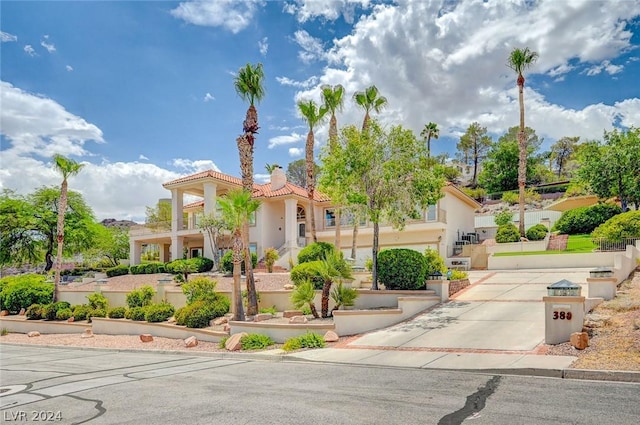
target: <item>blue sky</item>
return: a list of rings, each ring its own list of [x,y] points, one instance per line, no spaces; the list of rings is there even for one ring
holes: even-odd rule
[[[60,153],[86,163],[82,173],[71,180],[70,187],[83,193],[99,218],[127,218],[143,221],[145,207],[168,195],[161,183],[183,175],[211,168],[239,176],[239,162],[235,138],[240,134],[247,105],[233,92],[234,72],[247,63],[264,63],[267,97],[258,106],[261,130],[256,143],[255,164],[256,181],[264,181],[266,162],[284,165],[303,156],[307,129],[295,110],[296,100],[319,99],[320,84],[343,84],[348,97],[338,125],[361,123],[362,114],[349,99],[354,92],[375,83],[390,104],[378,117],[386,124],[402,124],[418,133],[429,120],[439,124],[442,138],[431,143],[433,151],[454,154],[456,141],[470,123],[478,121],[496,138],[518,122],[516,78],[505,64],[510,49],[527,46],[541,55],[526,77],[527,124],[545,139],[544,148],[562,136],[579,136],[584,140],[602,137],[603,130],[640,124],[640,3],[636,1],[433,1],[372,2],[368,0],[301,1],[218,1],[200,2],[126,1],[96,2],[0,2],[1,52],[1,113],[0,187],[27,193],[42,185],[59,184],[59,177],[51,170],[51,155]],[[326,141],[327,128],[317,129],[317,152]]]

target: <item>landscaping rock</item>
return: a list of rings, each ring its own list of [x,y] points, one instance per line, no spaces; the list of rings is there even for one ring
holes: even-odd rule
[[[283,317],[286,318],[290,318],[296,316],[302,316],[302,311],[298,310],[285,310],[283,314]]]
[[[291,323],[304,324],[308,322],[308,319],[304,316],[294,316],[290,318],[289,323]]]
[[[336,342],[339,340],[339,336],[333,331],[327,331],[324,336],[324,341],[327,342]]]
[[[69,323],[71,323],[75,321],[75,318],[73,316],[67,319],[68,324]]]
[[[270,313],[261,313],[254,316],[254,322],[258,322],[268,320],[273,318],[273,315]]]
[[[229,331],[230,333],[230,325],[226,324],[225,324],[223,328],[223,331],[228,333]]]
[[[26,310],[23,308],[22,308],[19,313],[20,316],[24,316],[26,314]]]
[[[31,338],[32,337],[36,337],[40,336],[40,333],[37,331],[31,331],[29,332],[28,332],[27,336]]]
[[[7,316],[9,315],[9,311],[7,310],[3,310],[1,311],[0,312],[0,316]]]
[[[229,319],[226,317],[220,317],[212,320],[212,326],[220,326],[224,324],[228,323]]]
[[[184,340],[185,346],[188,348],[194,347],[198,345],[198,341],[196,337],[194,336],[190,336]]]
[[[173,317],[171,317],[168,319],[168,323],[172,324],[175,323],[176,323],[176,321],[175,317],[171,316]]]
[[[152,342],[153,340],[153,336],[150,334],[141,334],[140,336],[140,340],[144,343],[148,342]]]
[[[87,328],[82,335],[81,333],[81,338],[93,338],[94,336],[94,335],[91,328]]]
[[[285,290],[291,290],[295,288],[296,287],[292,284],[287,284],[283,285],[283,287]]]
[[[241,341],[240,343],[241,338],[248,334],[243,332],[243,333],[234,334],[227,339],[225,343],[225,348],[229,351],[236,351],[241,349]]]
[[[573,347],[579,350],[583,350],[589,346],[589,340],[588,336],[586,332],[575,332],[571,334],[570,338],[570,342]]]

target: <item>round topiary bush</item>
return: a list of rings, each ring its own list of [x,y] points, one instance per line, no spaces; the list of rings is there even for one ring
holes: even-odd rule
[[[175,308],[171,304],[167,303],[162,303],[158,304],[154,304],[146,307],[145,319],[147,322],[154,323],[166,321],[170,317],[174,314]]]
[[[415,290],[424,288],[427,269],[426,259],[420,252],[408,249],[388,249],[379,253],[377,262],[378,272],[378,277],[381,283],[385,285],[386,289]]]
[[[594,238],[601,238],[613,242],[618,242],[625,238],[636,238],[640,237],[640,211],[630,211],[628,212],[619,214],[611,218],[596,228],[591,235]]]
[[[126,308],[124,307],[114,307],[108,311],[108,317],[114,319],[120,319],[125,317],[126,313]]]
[[[56,320],[67,320],[73,316],[73,311],[69,308],[65,308],[58,310],[56,314]]]
[[[58,302],[45,305],[42,309],[42,315],[44,319],[49,320],[56,320],[58,311],[64,309],[70,308],[70,304],[68,302],[64,302],[60,301],[62,302]]]
[[[130,308],[126,311],[125,316],[125,318],[135,321],[143,321],[145,320],[146,310],[147,306],[143,307],[136,307]]]
[[[621,208],[614,204],[598,204],[593,206],[577,208],[563,212],[561,216],[555,224],[553,229],[565,234],[580,234],[591,233],[594,229],[614,216],[622,213]]]
[[[222,256],[220,266],[223,271],[227,273],[233,273],[233,251],[228,251]],[[258,261],[257,254],[253,253],[251,255],[253,269],[256,267]],[[244,260],[241,264],[241,273],[245,274],[245,267]]]
[[[114,267],[110,268],[105,271],[108,277],[113,277],[118,276],[125,275],[129,274],[129,267],[125,265],[121,265]]]
[[[43,318],[43,305],[41,304],[33,304],[27,308],[25,314],[26,318],[29,320],[39,320]]]
[[[548,230],[546,226],[542,224],[537,224],[529,228],[526,232],[526,238],[532,241],[536,241],[541,240],[545,238],[548,232]]]
[[[322,289],[324,281],[319,270],[320,265],[322,261],[313,261],[309,262],[303,263],[297,265],[291,270],[290,274],[290,278],[296,286],[298,286],[308,280],[311,281],[315,289]]]
[[[327,254],[332,253],[335,249],[334,245],[326,242],[315,242],[305,247],[299,252],[298,257],[298,264],[321,260],[325,258]]]
[[[518,242],[520,241],[520,234],[518,228],[513,224],[508,224],[501,226],[499,226],[496,235],[496,239],[495,237],[497,243],[501,243]]]
[[[89,317],[90,312],[91,314],[92,309],[90,306],[86,305],[78,305],[73,308],[73,316],[76,321],[80,321],[87,320]]]

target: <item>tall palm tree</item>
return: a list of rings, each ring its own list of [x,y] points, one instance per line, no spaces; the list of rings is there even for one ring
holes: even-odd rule
[[[65,217],[67,206],[68,180],[69,177],[76,175],[80,172],[84,165],[58,154],[53,156],[54,164],[54,169],[62,175],[63,179],[61,186],[60,199],[58,207],[57,232],[57,253],[55,273],[54,284],[53,302],[57,302],[58,297],[62,260],[64,237],[64,231]]]
[[[315,223],[314,200],[315,187],[314,164],[314,127],[322,123],[324,120],[328,111],[325,106],[319,106],[313,100],[301,101],[296,104],[303,118],[310,128],[306,140],[306,156],[307,190],[310,208],[310,225],[313,242],[317,242]]]
[[[380,96],[376,86],[372,85],[363,91],[355,93],[353,97],[356,103],[365,110],[365,115],[363,121],[362,130],[364,131],[368,128],[368,124],[370,119],[370,112],[373,111],[378,113],[388,104],[387,100],[384,96]]]
[[[322,93],[323,105],[326,107],[331,116],[329,130],[329,147],[331,152],[337,142],[338,134],[336,112],[342,110],[344,102],[344,87],[341,85],[332,86],[326,85],[321,86]],[[334,205],[335,221],[335,239],[334,244],[337,250],[340,251],[341,227],[341,210],[340,205]]]
[[[253,190],[253,157],[255,136],[258,132],[258,116],[255,103],[261,101],[265,96],[263,64],[254,65],[248,64],[240,69],[234,81],[235,90],[242,99],[249,102],[249,107],[246,113],[246,117],[243,123],[243,134],[236,139],[239,152],[243,189],[251,194]],[[243,227],[243,239],[245,254],[245,264],[248,305],[247,314],[252,315],[258,314],[258,305],[250,253],[249,248],[249,225],[248,220]]]
[[[219,202],[222,212],[222,217],[232,234],[233,260],[233,289],[232,294],[234,310],[233,320],[245,321],[243,308],[240,282],[241,274],[241,265],[243,258],[244,245],[243,240],[242,230],[249,217],[259,209],[260,202],[252,198],[252,193],[245,190],[234,190],[227,193],[225,197],[219,198]]]
[[[439,139],[439,131],[437,124],[432,122],[428,122],[430,123],[426,124],[420,134],[420,135],[426,142],[427,146],[428,156],[430,156],[431,151],[430,146],[430,142],[431,138],[435,139]]]
[[[507,65],[517,73],[517,84],[519,92],[520,124],[520,130],[518,134],[519,156],[518,176],[519,196],[519,231],[523,238],[525,234],[524,211],[525,195],[527,152],[525,126],[524,98],[523,95],[525,79],[522,73],[527,69],[536,61],[539,55],[527,47],[523,49],[515,48],[510,52]]]

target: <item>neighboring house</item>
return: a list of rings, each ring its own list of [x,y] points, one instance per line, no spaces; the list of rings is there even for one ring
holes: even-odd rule
[[[538,224],[543,224],[550,229],[552,229],[556,221],[560,218],[562,212],[544,209],[546,210],[525,211],[525,231],[531,227]],[[495,222],[495,215],[477,215],[475,218],[475,225],[476,231],[480,236],[480,240],[491,239],[495,238],[498,227]],[[518,227],[519,221],[518,212],[514,212],[512,222]]]
[[[229,190],[241,188],[241,179],[210,170],[164,183],[163,187],[171,191],[172,220],[170,229],[152,228],[144,226],[133,227],[130,231],[130,264],[140,264],[142,248],[152,243],[159,245],[160,261],[169,261],[177,258],[202,256],[212,258],[213,250],[210,240],[198,226],[202,217],[215,214],[217,209],[217,197],[225,195]],[[262,258],[265,248],[274,247],[280,252],[279,266],[288,266],[289,258],[295,261],[299,250],[310,242],[307,190],[288,182],[282,169],[277,167],[272,174],[270,183],[254,184],[253,197],[261,201],[261,205],[250,225],[250,250]],[[430,206],[419,220],[409,221],[402,232],[381,224],[380,229],[380,248],[393,247],[405,247],[422,251],[428,247],[436,248],[443,257],[449,257],[453,251],[453,247],[462,234],[474,231],[474,212],[482,206],[453,185],[449,184],[443,188],[443,196],[436,205]],[[333,243],[335,234],[334,208],[327,196],[317,191],[315,195],[315,219],[318,240]],[[357,247],[356,264],[363,265],[365,260],[371,256],[373,226],[365,220],[361,220]],[[341,250],[350,257],[353,226],[349,223],[350,215],[342,214]],[[200,198],[200,200],[185,204],[185,196]],[[231,248],[223,241],[221,250]]]

